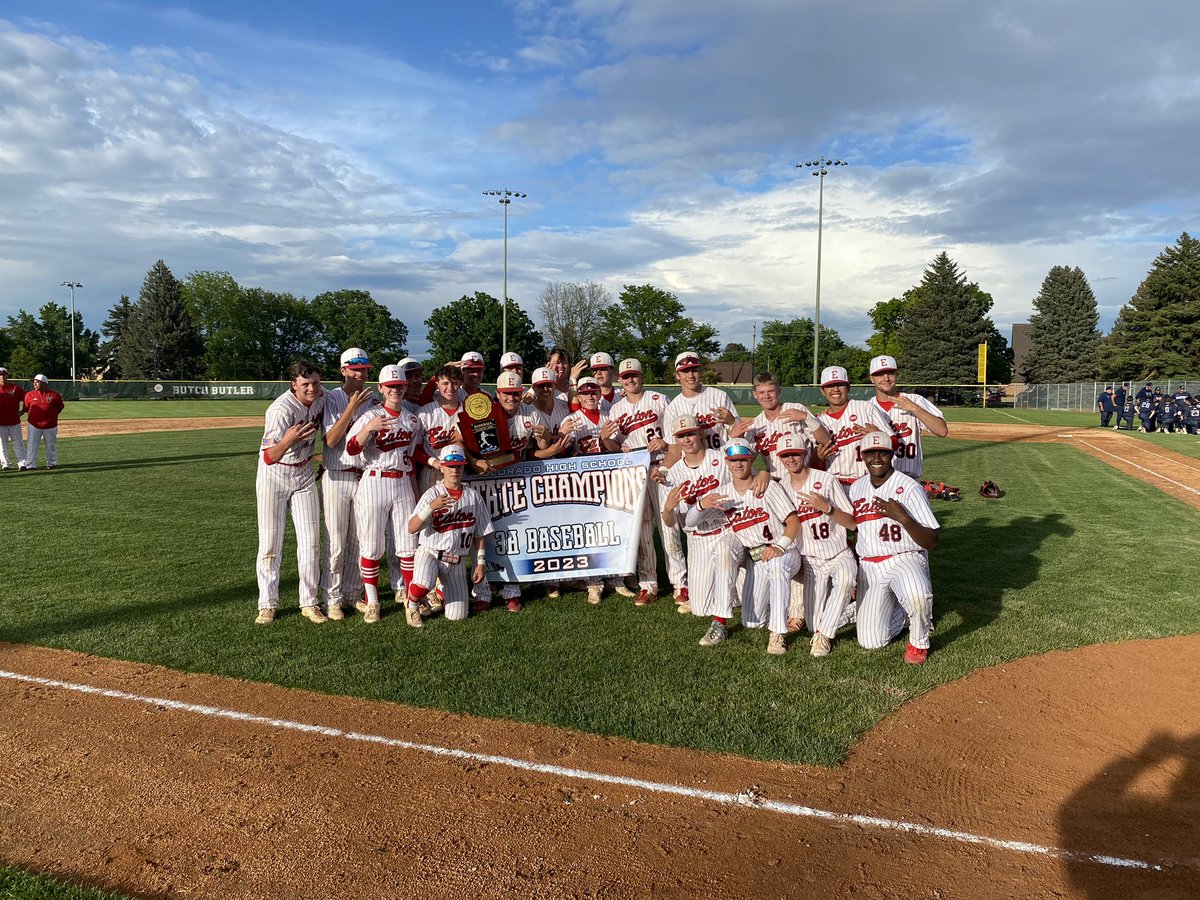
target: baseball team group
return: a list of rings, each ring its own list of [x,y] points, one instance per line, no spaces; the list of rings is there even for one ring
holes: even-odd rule
[[[851,400],[848,372],[837,365],[823,369],[820,386],[828,407],[818,415],[799,402],[782,402],[778,379],[766,372],[754,377],[758,415],[742,419],[726,392],[701,383],[702,359],[692,351],[679,354],[673,367],[681,392],[673,398],[645,388],[642,363],[599,352],[575,364],[560,347],[526,381],[523,360],[513,352],[501,357],[494,398],[483,393],[484,357],[475,351],[427,376],[411,357],[379,368],[376,391],[367,384],[372,365],[362,348],[348,348],[340,357],[341,386],[325,391],[317,364],[298,360],[290,369],[291,388],[268,408],[257,473],[259,625],[273,623],[279,600],[280,557],[289,513],[296,533],[301,613],[314,624],[343,619],[355,609],[369,625],[381,620],[381,567],[387,561],[390,585],[410,627],[421,628],[431,614],[459,621],[501,602],[512,613],[523,609],[520,583],[488,583],[483,550],[493,527],[488,507],[468,476],[491,472],[494,463],[460,432],[460,414],[478,393],[501,408],[517,460],[648,450],[651,463],[635,570],[623,577],[579,575],[590,604],[600,604],[608,590],[644,607],[660,597],[654,531],[658,531],[676,610],[708,620],[700,645],[711,647],[725,641],[736,609],[743,627],[768,630],[767,653],[786,654],[790,634],[808,630],[812,656],[827,656],[839,627],[853,623],[860,646],[879,649],[907,631],[906,663],[922,665],[929,653],[933,598],[927,554],[938,546],[938,524],[922,487],[922,432],[947,435],[945,417],[927,398],[898,391],[896,359],[877,355],[869,364],[876,395],[870,400]],[[550,583],[547,598],[560,598],[563,585]]]
[[[1131,393],[1129,382],[1116,387],[1107,387],[1097,396],[1096,407],[1100,415],[1100,427],[1109,427],[1115,414],[1117,421],[1110,426],[1115,430],[1134,430],[1134,418],[1139,420],[1137,430],[1144,433],[1200,434],[1200,398],[1193,397],[1182,385],[1172,393],[1155,387],[1151,380],[1135,393]]]
[[[37,469],[39,446],[45,444],[45,469],[54,470],[57,466],[57,432],[59,415],[64,408],[64,400],[60,393],[51,389],[45,375],[39,374],[34,377],[31,389],[27,391],[19,384],[11,379],[6,367],[0,366],[0,470],[32,471]],[[27,437],[22,434],[22,417],[27,421]]]

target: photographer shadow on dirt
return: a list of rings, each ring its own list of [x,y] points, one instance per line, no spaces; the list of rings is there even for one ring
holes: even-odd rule
[[[1068,882],[1082,898],[1175,898],[1200,896],[1200,732],[1185,738],[1162,731],[1152,736],[1138,751],[1111,761],[1062,804],[1059,813],[1060,846],[1073,854],[1064,861]],[[1089,858],[1098,855],[1120,858],[1125,865],[1103,864]],[[1136,863],[1149,863],[1149,869]]]
[[[942,530],[939,549],[930,557],[934,591],[934,618],[937,623],[949,613],[957,613],[961,620],[943,630],[938,627],[933,636],[934,646],[942,646],[989,624],[999,616],[1004,592],[1027,587],[1039,579],[1044,546],[1049,540],[1070,538],[1076,531],[1059,512],[1043,516],[1022,516],[1004,525],[994,526],[985,516]]]

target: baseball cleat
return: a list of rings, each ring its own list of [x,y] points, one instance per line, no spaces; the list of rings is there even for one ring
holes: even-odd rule
[[[674,594],[674,599],[676,604],[686,605],[690,603],[690,597],[688,587],[684,587],[676,590]]]
[[[380,606],[377,602],[373,604],[365,604],[365,610],[362,621],[366,624],[374,624],[380,622]]]
[[[787,649],[785,639],[785,635],[781,633],[772,633],[768,641],[766,652],[772,655],[782,655],[786,653]]]
[[[621,596],[629,598],[635,598],[638,594],[629,588],[622,582],[618,582],[613,585],[613,589],[615,593]]]
[[[315,624],[320,624],[324,623],[328,620],[317,605],[302,607],[300,611],[302,616]]]
[[[415,628],[424,628],[424,623],[419,606],[415,604],[411,604],[406,607],[406,621],[409,626]]]
[[[471,603],[471,613],[478,614],[486,612],[491,609],[491,600],[476,600]]]
[[[922,665],[927,661],[929,650],[925,648],[918,648],[909,643],[904,656],[904,663],[912,665]]]
[[[649,605],[656,599],[654,594],[650,591],[644,589],[639,591],[634,601],[634,605],[640,607]]]
[[[817,631],[812,637],[810,654],[814,657],[824,657],[829,655],[831,651],[831,642],[829,638]]]
[[[444,612],[444,602],[442,598],[437,596],[433,596],[425,601],[429,610],[431,615],[435,615]]]
[[[407,603],[407,591],[405,587],[401,586],[394,594],[394,602],[398,605],[403,605]]]
[[[594,605],[600,605],[602,598],[602,587],[598,585],[592,585],[587,588],[587,603]]]
[[[678,614],[690,615],[692,612],[692,608],[689,602],[685,602],[681,603],[677,603],[675,608]]]
[[[728,630],[725,624],[714,620],[705,634],[699,641],[699,646],[710,647],[714,646],[726,640],[728,634]]]
[[[331,620],[340,621],[344,619],[344,612],[341,604],[328,604],[326,614],[327,618]]]
[[[554,583],[547,588],[547,599],[559,599],[561,596],[561,589],[559,583]]]
[[[524,607],[519,599],[514,598],[506,601],[506,607],[509,612],[517,613],[522,611]]]
[[[275,610],[270,608],[266,608],[264,609],[260,609],[255,620],[255,624],[264,625],[273,623],[275,618]]]
[[[426,617],[432,616],[434,613],[431,603],[427,599],[423,599],[417,602],[416,606],[421,616]]]
[[[360,601],[356,601],[354,605],[356,610],[360,613],[365,614],[368,610],[369,606],[367,602],[363,600],[358,600]]]

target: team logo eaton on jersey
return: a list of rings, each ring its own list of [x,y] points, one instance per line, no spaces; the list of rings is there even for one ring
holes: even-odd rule
[[[390,427],[380,431],[376,436],[376,445],[381,452],[386,452],[407,446],[412,442],[415,433],[407,428],[399,427]]]
[[[696,479],[685,482],[681,489],[681,499],[690,504],[695,504],[706,494],[719,487],[721,483],[715,475],[706,475]]]
[[[429,445],[436,450],[440,450],[449,444],[456,442],[456,433],[453,427],[448,428],[441,425],[435,425],[427,428],[426,432]]]
[[[769,523],[771,517],[764,507],[743,507],[743,508],[726,511],[727,522],[735,533]]]
[[[431,521],[433,530],[440,533],[445,533],[463,529],[474,531],[476,524],[476,518],[473,512],[448,509],[434,511]]]
[[[617,420],[621,433],[627,436],[631,435],[635,432],[648,426],[657,426],[660,417],[658,412],[653,409],[639,409],[633,413],[620,416]]]

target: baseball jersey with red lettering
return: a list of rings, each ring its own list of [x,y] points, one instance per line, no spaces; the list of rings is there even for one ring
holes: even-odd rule
[[[891,422],[880,408],[866,401],[851,399],[843,409],[836,414],[828,411],[819,415],[819,420],[829,431],[838,450],[825,461],[826,470],[846,480],[857,478],[866,474],[866,468],[858,453],[858,443],[862,435],[855,430],[857,426],[873,425],[888,435],[892,434]]]
[[[24,403],[27,414],[27,421],[29,426],[41,429],[49,429],[57,427],[59,413],[64,409],[64,400],[59,392],[48,390],[31,390],[25,394]]]
[[[646,448],[651,440],[664,438],[664,421],[669,400],[666,396],[657,392],[645,391],[636,404],[624,396],[613,405],[610,417],[618,422],[620,432],[623,437],[622,448],[625,452]],[[652,460],[657,462],[665,455],[665,451],[652,455]]]
[[[21,408],[26,396],[24,388],[14,382],[10,382],[0,388],[0,426],[12,426],[20,424]]]
[[[788,516],[795,513],[795,509],[787,492],[777,482],[770,482],[761,498],[757,497],[753,488],[735,496],[738,505],[725,510],[726,520],[734,535],[743,546],[751,548],[773,543],[783,536]]]
[[[449,508],[436,510],[425,523],[418,537],[420,545],[431,551],[447,551],[465,554],[471,551],[477,540],[494,532],[493,523],[487,507],[478,491],[468,485],[463,485],[460,494]],[[417,504],[417,508],[432,504],[437,498],[451,493],[442,482],[423,493]]]
[[[914,478],[919,479],[923,471],[923,455],[921,439],[921,432],[929,430],[914,413],[908,412],[896,406],[893,401],[881,403],[877,397],[869,401],[889,417],[896,445],[896,451],[893,465],[895,469]],[[905,393],[901,394],[915,403],[924,410],[944,420],[944,416],[936,406],[926,398],[918,394]]]
[[[828,514],[819,511],[799,496],[800,492],[822,496],[835,509],[852,514],[853,510],[846,489],[836,477],[821,471],[806,469],[801,484],[797,487],[789,472],[780,483],[787,491],[802,524],[801,533],[798,543],[802,557],[831,559],[848,547],[846,529],[840,525]]]
[[[768,474],[777,479],[785,477],[785,473],[774,454],[780,439],[787,434],[801,435],[810,446],[814,443],[811,436],[812,425],[817,423],[817,416],[803,404],[796,402],[785,402],[779,408],[780,412],[791,409],[803,411],[810,417],[803,422],[786,422],[777,416],[772,420],[768,418],[765,410],[760,412],[753,420],[743,437],[752,442],[762,456]]]
[[[600,437],[601,430],[608,421],[608,417],[598,410],[591,412],[581,409],[572,413],[564,419],[563,424],[574,421],[575,427],[569,436],[569,447],[574,447],[576,454],[581,455],[591,455],[605,453],[607,449]]]
[[[361,448],[353,438],[348,443],[348,450],[352,456],[361,454],[361,464],[364,469],[387,470],[410,473],[414,471],[413,459],[424,438],[424,430],[417,416],[404,410],[394,411],[382,405],[362,415],[357,423],[359,431],[377,417],[395,419],[389,425],[369,436],[366,446]]]
[[[704,432],[705,446],[716,451],[722,447],[728,436],[728,427],[717,422],[714,416],[714,411],[719,408],[729,409],[735,422],[738,417],[737,409],[725,392],[711,387],[703,387],[697,395],[688,398],[681,393],[671,400],[666,411],[666,419],[669,426],[680,415],[693,415],[700,425],[708,429]],[[675,444],[678,440],[669,433],[666,437],[668,443]]]
[[[424,430],[424,449],[429,457],[436,458],[444,446],[456,442],[455,433],[458,415],[462,410],[461,404],[448,412],[437,399],[421,407],[418,416]]]
[[[872,487],[870,476],[865,475],[855,481],[848,491],[857,525],[856,551],[860,558],[878,558],[908,552],[922,552],[923,548],[917,544],[900,524],[876,511],[874,505],[875,499],[897,500],[919,524],[935,529],[940,527],[931,509],[921,483],[902,473],[895,470],[879,488]]]
[[[700,464],[694,468],[688,465],[684,457],[679,460],[666,472],[666,486],[668,491],[677,485],[682,485],[682,493],[676,512],[686,532],[705,533],[722,529],[726,523],[725,511],[721,508],[701,509],[698,504],[704,495],[730,484],[731,478],[728,470],[717,451],[709,449]]]
[[[288,429],[297,424],[315,423],[321,425],[324,407],[324,394],[319,395],[310,406],[305,406],[290,389],[271,403],[266,413],[264,433],[261,443],[261,460],[268,465],[267,450],[281,440]],[[298,465],[313,457],[316,433],[305,441],[296,443],[289,447],[276,462],[288,465]]]
[[[363,414],[382,404],[381,399],[375,393],[364,388],[367,392],[367,397],[358,408],[350,424],[338,444],[326,446],[322,458],[323,463],[327,469],[343,470],[358,467],[361,461],[346,451],[347,440],[358,430],[360,420]],[[323,419],[324,430],[326,435],[348,407],[349,396],[341,386],[325,392]]]
[[[511,445],[511,449],[516,453],[518,460],[523,459],[531,449],[537,449],[537,444],[532,433],[536,425],[545,425],[545,420],[541,413],[529,404],[521,403],[514,414],[508,416]]]
[[[564,400],[556,398],[553,403],[552,408],[549,413],[543,410],[535,404],[532,405],[541,415],[552,435],[557,435],[562,422],[565,418],[571,414],[571,410],[569,404]]]

